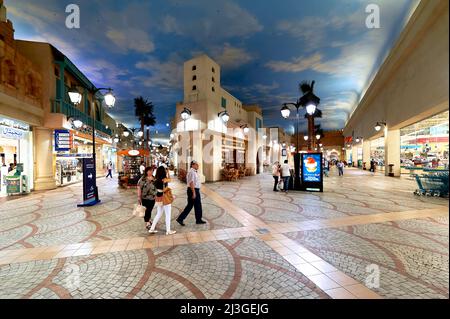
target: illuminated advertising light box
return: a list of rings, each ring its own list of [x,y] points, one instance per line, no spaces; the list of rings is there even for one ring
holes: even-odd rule
[[[323,154],[321,153],[306,153],[301,155],[301,164],[302,168],[301,170],[303,190],[306,191],[319,192],[323,192],[323,166],[322,168]]]

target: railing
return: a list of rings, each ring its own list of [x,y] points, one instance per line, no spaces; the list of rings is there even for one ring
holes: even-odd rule
[[[89,116],[83,112],[79,110],[72,105],[66,102],[62,101],[52,100],[52,105],[51,112],[56,113],[63,114],[69,117],[75,118],[81,120],[85,124],[93,128],[93,119]],[[111,136],[112,132],[110,128],[106,128],[104,124],[96,120],[95,123],[95,129],[100,131]]]

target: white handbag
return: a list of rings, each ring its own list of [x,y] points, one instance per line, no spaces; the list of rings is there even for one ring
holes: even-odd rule
[[[133,216],[140,217],[145,217],[146,207],[139,204],[136,204],[134,205]]]

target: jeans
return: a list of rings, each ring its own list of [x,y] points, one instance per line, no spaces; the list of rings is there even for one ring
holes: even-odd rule
[[[107,173],[106,178],[110,177],[113,178],[112,174],[112,170],[110,170],[112,169],[108,170],[108,175]]]
[[[284,190],[286,193],[289,189],[289,186],[290,176],[288,177],[283,177]]]
[[[277,191],[277,187],[279,182],[279,176],[273,176],[274,180],[274,186],[273,191]]]
[[[157,214],[155,218],[151,228],[150,231],[154,231],[156,227],[157,224],[162,216],[163,212],[165,213],[166,232],[172,231],[171,230],[171,204],[163,206],[162,205],[158,205],[157,208]]]
[[[184,210],[179,216],[177,219],[179,221],[184,221],[191,211],[193,207],[195,211],[195,217],[197,222],[201,222],[202,220],[202,207],[200,189],[195,189],[196,198],[194,200],[192,197],[193,193],[191,188],[187,188],[187,195],[188,203]]]
[[[344,169],[342,168],[338,168],[339,172],[339,176],[343,176],[344,174]]]
[[[144,218],[145,222],[149,222],[151,218],[151,214],[153,209],[155,205],[155,200],[142,199],[142,206],[146,207],[145,217]]]

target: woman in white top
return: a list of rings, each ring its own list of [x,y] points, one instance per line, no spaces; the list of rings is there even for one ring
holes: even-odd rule
[[[149,233],[154,234],[158,232],[155,229],[157,224],[162,216],[163,212],[165,213],[166,231],[166,235],[172,235],[176,233],[176,231],[171,230],[171,204],[163,205],[163,198],[164,190],[167,186],[170,181],[166,173],[166,169],[162,166],[157,169],[156,173],[154,185],[155,185],[157,191],[155,200],[157,209],[157,214],[149,231]]]

